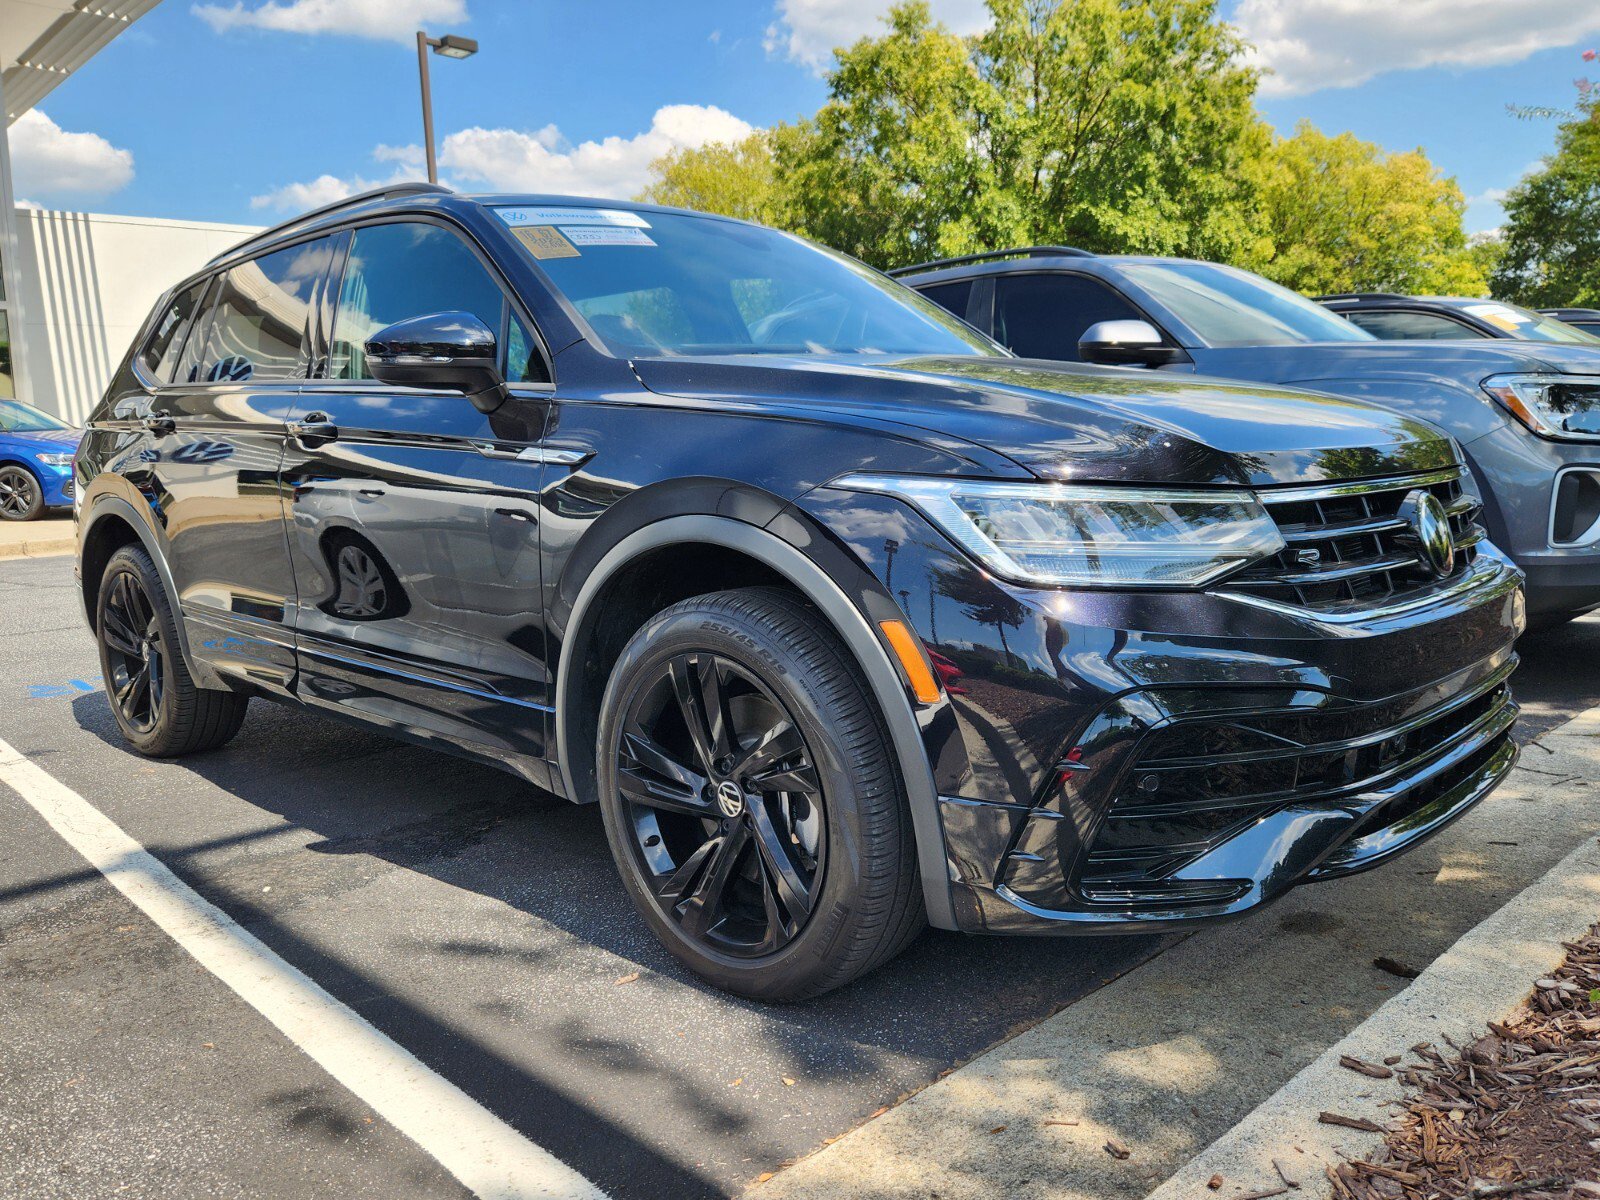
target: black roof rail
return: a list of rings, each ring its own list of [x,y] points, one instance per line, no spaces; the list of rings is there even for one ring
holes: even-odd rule
[[[1070,246],[1040,245],[984,252],[935,260],[892,269],[886,272],[889,276],[896,277],[970,263],[1013,257],[1094,257],[1093,252]]]
[[[1400,294],[1383,292],[1348,292],[1342,293],[1319,295],[1312,298],[1318,302],[1353,300],[1375,300],[1396,301],[1409,300],[1413,297]]]
[[[298,226],[339,210],[377,200],[427,194],[453,194],[452,189],[438,184],[415,181],[393,184],[359,193],[310,210],[262,231],[219,253],[207,262],[208,266],[231,256],[252,245],[278,236]]]

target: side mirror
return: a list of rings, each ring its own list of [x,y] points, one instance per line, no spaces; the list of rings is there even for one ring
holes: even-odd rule
[[[388,326],[366,341],[365,348],[369,368],[377,381],[395,386],[424,388],[460,392],[484,413],[493,412],[510,396],[497,365],[496,335],[477,317],[467,312],[443,312],[408,319]]]
[[[1159,331],[1145,320],[1122,319],[1098,322],[1085,331],[1078,344],[1079,354],[1084,362],[1105,365],[1140,366],[1155,367],[1179,360],[1184,355],[1180,348],[1166,343]]]

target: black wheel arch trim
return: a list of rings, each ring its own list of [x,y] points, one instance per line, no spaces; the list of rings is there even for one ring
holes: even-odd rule
[[[590,606],[613,574],[643,554],[672,545],[715,545],[743,553],[767,565],[794,585],[830,622],[862,670],[885,719],[901,769],[911,814],[928,920],[935,928],[957,930],[937,793],[918,724],[901,679],[869,621],[830,576],[793,545],[762,529],[727,517],[680,514],[633,531],[610,548],[589,573],[571,611],[559,660],[555,722],[558,766],[568,797],[581,798],[572,773],[566,693],[575,677],[575,647],[585,639],[569,635],[584,628]]]
[[[77,542],[77,562],[81,574],[83,549],[95,527],[109,517],[116,516],[130,526],[155,565],[172,608],[185,665],[197,686],[227,690],[227,685],[203,661],[196,658],[190,649],[189,634],[178,598],[176,585],[159,539],[148,523],[148,518],[126,499],[112,494],[101,494],[86,502],[86,512],[81,516]],[[91,631],[95,631],[94,601],[86,588],[81,587],[86,621]]]

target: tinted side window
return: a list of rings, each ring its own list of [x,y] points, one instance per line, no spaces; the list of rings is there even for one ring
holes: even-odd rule
[[[405,319],[448,311],[464,311],[474,314],[499,336],[506,299],[498,283],[460,236],[438,225],[405,222],[358,228],[354,235],[342,282],[332,338],[330,373],[336,379],[371,379],[363,348],[367,339],[386,326]],[[511,381],[544,378],[542,363],[529,347],[510,349],[523,360],[507,373]],[[523,328],[504,340],[531,342]]]
[[[172,382],[177,361],[193,318],[202,298],[207,281],[202,281],[169,298],[140,356],[143,367],[158,381],[164,383]]]
[[[1479,331],[1451,318],[1429,313],[1397,311],[1353,311],[1343,314],[1355,325],[1384,340],[1443,340],[1484,337]]]
[[[971,280],[961,280],[918,289],[923,295],[936,302],[959,318],[965,319],[973,284]]]
[[[994,337],[1023,357],[1080,362],[1078,342],[1089,327],[1101,321],[1144,318],[1126,299],[1098,280],[1073,274],[1037,274],[1002,277],[996,282]]]
[[[280,250],[231,268],[222,275],[197,366],[190,368],[198,382],[263,381],[304,378],[308,359],[307,320],[312,289],[327,268],[331,255],[331,240],[321,239]]]

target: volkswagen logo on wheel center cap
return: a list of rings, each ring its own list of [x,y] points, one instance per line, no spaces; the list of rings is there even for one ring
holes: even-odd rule
[[[1409,525],[1424,565],[1440,577],[1449,575],[1454,567],[1454,542],[1448,515],[1442,503],[1433,494],[1423,491],[1415,491],[1407,495],[1401,506],[1399,515]]]
[[[716,787],[716,797],[719,807],[725,816],[732,818],[738,817],[744,811],[744,802],[743,793],[736,783],[730,780],[724,780]]]

